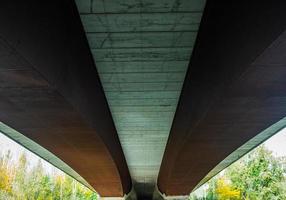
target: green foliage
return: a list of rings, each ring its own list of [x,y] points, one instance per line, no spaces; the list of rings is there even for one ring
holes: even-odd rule
[[[226,176],[230,178],[233,186],[242,192],[242,199],[251,199],[255,200],[266,199],[286,199],[286,191],[284,186],[283,188],[283,184],[285,184],[285,168],[282,163],[284,163],[282,158],[275,158],[270,151],[267,150],[264,146],[260,146],[254,151],[248,154],[245,159],[242,160],[231,166],[227,171]]]
[[[11,200],[97,200],[97,194],[85,187],[69,176],[62,173],[55,173],[51,174],[45,172],[41,160],[34,166],[30,170],[26,155],[23,153],[19,158],[17,162],[12,162],[11,160],[12,156],[9,150],[8,153],[0,156],[0,199]]]
[[[262,145],[251,152],[244,157],[227,168],[220,174],[210,180],[207,184],[207,188],[204,195],[197,197],[195,193],[190,195],[190,199],[195,200],[201,199],[212,200],[234,200],[238,199],[247,200],[282,200],[286,199],[286,171],[285,158],[272,156],[274,155]]]

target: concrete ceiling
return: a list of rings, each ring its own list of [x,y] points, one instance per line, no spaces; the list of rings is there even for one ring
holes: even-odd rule
[[[150,0],[76,0],[86,34],[107,99],[132,178],[135,184],[135,189],[145,195],[152,195],[166,144],[189,61],[196,38],[205,2],[204,0],[162,0],[158,1]]]

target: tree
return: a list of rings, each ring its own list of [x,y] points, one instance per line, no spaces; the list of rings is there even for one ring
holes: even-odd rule
[[[222,178],[218,178],[215,190],[216,195],[217,193],[217,197],[218,199],[229,200],[237,200],[241,199],[240,191],[239,190],[234,188],[231,183],[228,183],[228,182],[225,178],[221,177]]]
[[[0,154],[0,199],[11,200],[97,200],[97,194],[84,186],[69,176],[57,170],[57,173],[50,173],[46,172],[44,168],[41,160],[39,159],[36,165],[30,165],[27,158],[26,153],[22,153],[19,158],[16,162],[12,162],[12,155],[9,150],[5,155]]]
[[[237,162],[233,164],[229,167],[225,169],[223,173],[213,178],[209,183],[208,195],[209,199],[228,200],[233,199],[256,200],[266,199],[277,200],[281,200],[286,199],[286,184],[285,175],[286,171],[285,164],[285,158],[278,158],[274,156],[271,151],[267,150],[265,146],[262,145],[251,152]]]
[[[12,183],[11,175],[9,171],[9,162],[11,158],[11,153],[9,150],[3,158],[1,155],[0,162],[0,190],[4,191],[4,193],[11,193],[12,187],[11,183]]]
[[[286,191],[283,185],[285,181],[285,168],[283,165],[283,158],[275,158],[272,153],[268,150],[262,145],[247,155],[245,159],[243,159],[239,162],[230,167],[227,174],[231,181],[234,187],[242,191],[242,197],[245,199],[286,199]]]

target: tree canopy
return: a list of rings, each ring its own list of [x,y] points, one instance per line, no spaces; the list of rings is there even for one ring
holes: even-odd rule
[[[218,200],[265,200],[282,200],[286,199],[286,172],[285,157],[275,157],[272,152],[268,150],[265,146],[261,145],[241,159],[230,166],[218,175],[211,179],[207,184],[207,188],[204,195],[196,195],[196,192],[190,195],[190,199],[199,200],[197,199]]]
[[[45,172],[43,165],[41,160],[39,159],[37,164],[30,169],[29,167],[27,158],[25,153],[21,154],[18,160],[13,162],[11,158],[12,158],[10,150],[8,152],[0,156],[0,199],[7,200],[97,200],[97,194],[87,188],[69,176],[63,173],[56,172],[50,173]]]

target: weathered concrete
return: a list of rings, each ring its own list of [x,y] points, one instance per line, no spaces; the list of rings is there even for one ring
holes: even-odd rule
[[[97,0],[93,1],[85,0],[76,0],[81,18],[89,43],[112,114],[134,184],[134,188],[138,194],[138,198],[152,198],[162,157],[172,121],[192,50],[194,46],[198,29],[204,6],[204,1],[198,0],[165,0],[155,1],[145,0],[141,1]]]

